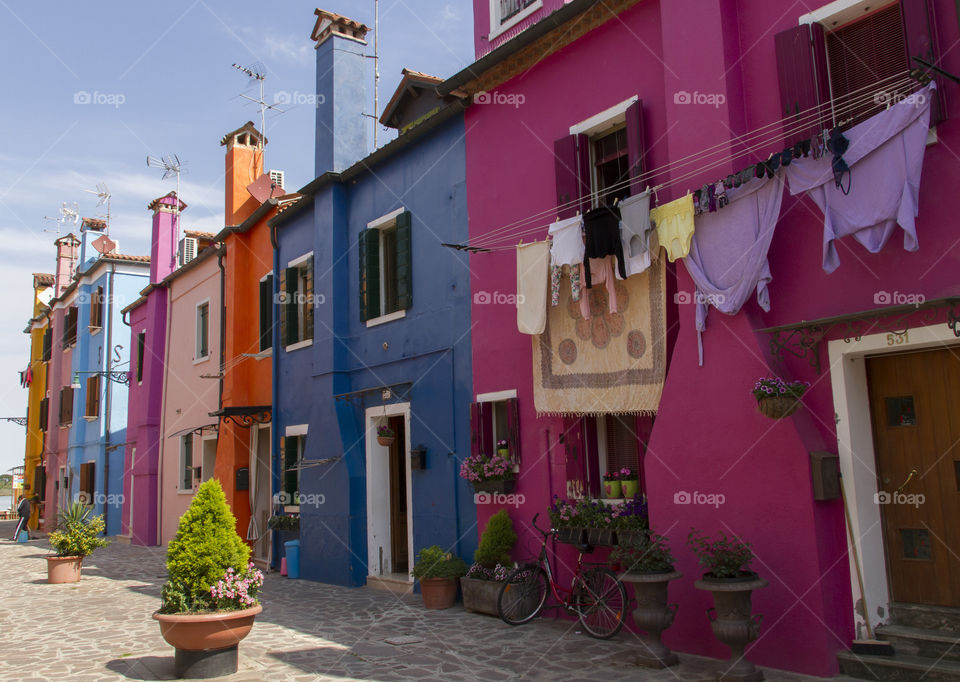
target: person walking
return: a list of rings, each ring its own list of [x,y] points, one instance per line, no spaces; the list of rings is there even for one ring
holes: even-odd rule
[[[25,496],[21,496],[17,508],[19,519],[13,538],[14,542],[18,540],[21,531],[26,531],[29,539],[29,532],[27,526],[29,518],[31,514],[32,508],[30,500]]]

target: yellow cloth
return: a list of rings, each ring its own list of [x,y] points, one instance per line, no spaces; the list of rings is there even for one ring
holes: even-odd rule
[[[673,262],[688,255],[694,230],[694,215],[693,194],[688,194],[683,197],[651,210],[650,217],[655,223],[659,242],[666,250],[669,261]]]
[[[517,246],[517,320],[518,330],[522,333],[535,335],[543,332],[546,322],[549,292],[550,242],[545,241]]]

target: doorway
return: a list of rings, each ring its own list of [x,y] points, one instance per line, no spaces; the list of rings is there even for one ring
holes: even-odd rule
[[[395,440],[389,447],[390,515],[390,527],[392,572],[406,574],[409,570],[409,558],[407,544],[407,481],[406,470],[404,418],[396,416],[388,418],[388,425],[395,434]]]
[[[960,607],[960,526],[955,522],[960,516],[960,398],[954,388],[960,384],[960,352],[954,347],[867,358],[866,363],[876,462],[877,492],[875,501],[880,509],[891,600],[900,602]]]
[[[251,521],[247,539],[253,542],[253,559],[269,563],[271,546],[268,525],[271,508],[271,427],[262,425],[253,429],[251,443],[249,469],[250,476],[249,487]]]
[[[216,435],[204,437],[202,441],[201,469],[200,474],[200,483],[204,482],[210,479],[214,476],[218,440]]]

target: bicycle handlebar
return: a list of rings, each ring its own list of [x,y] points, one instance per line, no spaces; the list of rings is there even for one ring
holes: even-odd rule
[[[539,512],[537,512],[533,518],[532,523],[533,527],[546,537],[552,533],[552,529],[546,531],[539,527],[536,523],[539,516]]]

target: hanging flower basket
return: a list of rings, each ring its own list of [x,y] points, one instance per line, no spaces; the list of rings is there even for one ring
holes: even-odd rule
[[[387,426],[377,426],[377,441],[381,446],[388,447],[392,445],[395,439],[395,432]]]
[[[783,419],[793,414],[799,406],[801,398],[809,387],[809,383],[800,381],[788,382],[778,377],[764,377],[757,381],[752,392],[758,403],[758,411],[765,416],[772,419]]]
[[[394,442],[395,438],[394,436],[377,436],[377,442],[382,446],[387,447],[391,446]]]
[[[765,416],[772,419],[782,419],[790,416],[796,411],[800,404],[799,398],[794,397],[776,396],[772,396],[762,398],[758,400],[758,410]]]

